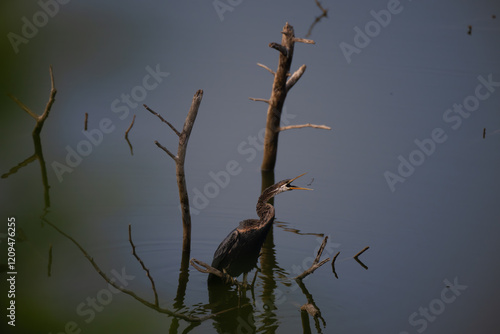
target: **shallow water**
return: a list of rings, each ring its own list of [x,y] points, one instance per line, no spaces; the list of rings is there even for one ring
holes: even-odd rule
[[[296,44],[292,69],[307,63],[307,71],[287,96],[283,125],[310,123],[330,125],[331,131],[312,129],[289,130],[281,133],[275,181],[307,173],[297,184],[314,188],[313,192],[293,191],[275,197],[276,222],[262,252],[254,289],[240,296],[237,291],[208,291],[206,276],[181,261],[182,229],[174,162],[153,144],[156,140],[175,152],[178,140],[171,130],[140,106],[144,102],[180,129],[197,88],[205,92],[188,147],[186,177],[192,209],[192,239],[190,256],[209,263],[218,244],[243,219],[256,218],[255,205],[262,188],[260,136],[265,125],[265,103],[248,101],[248,97],[268,98],[273,77],[256,62],[275,68],[278,54],[266,45],[279,41],[282,27],[288,20],[299,37],[304,37],[315,17],[321,14],[314,1],[236,2],[220,18],[211,2],[174,2],[68,2],[15,53],[8,39],[3,40],[2,90],[14,95],[39,114],[46,105],[50,84],[48,66],[52,63],[58,94],[40,137],[50,189],[44,189],[39,161],[33,161],[0,181],[2,242],[6,239],[8,217],[16,217],[16,328],[2,322],[8,333],[44,332],[197,333],[462,333],[491,332],[495,327],[500,294],[497,259],[500,209],[498,203],[500,130],[499,55],[499,7],[486,1],[429,3],[401,1],[388,23],[363,44],[353,27],[377,29],[372,12],[380,13],[396,2],[321,2],[330,12],[311,31],[316,45]],[[0,170],[3,175],[33,153],[32,119],[5,95],[1,97]],[[164,315],[109,286],[70,240],[56,231],[48,221],[76,240],[105,274],[150,303],[155,302],[151,282],[132,252],[127,228],[130,224],[136,251],[154,279],[160,307],[197,317],[235,308],[198,324]],[[41,7],[11,2],[5,4],[3,33],[21,33],[23,15],[30,19]],[[292,278],[309,267],[324,236],[329,238],[321,259],[335,256],[335,278],[330,261],[298,285]],[[57,175],[53,163],[67,164],[68,150],[89,152],[79,160],[73,156],[71,171]],[[316,320],[299,312],[309,299],[322,313]],[[144,77],[154,71],[162,73],[155,87],[145,90]],[[223,175],[230,164],[239,171],[226,182],[216,182],[213,175]],[[358,51],[346,58],[340,45],[358,45]],[[123,137],[135,113],[136,119],[129,135],[134,154]],[[355,261],[352,257],[368,245],[369,249]],[[459,104],[465,105],[461,112],[447,112]],[[85,113],[89,114],[87,133],[83,132]],[[131,96],[130,104],[121,100],[124,94]],[[108,130],[99,137],[95,129]],[[385,176],[391,171],[392,185]]]

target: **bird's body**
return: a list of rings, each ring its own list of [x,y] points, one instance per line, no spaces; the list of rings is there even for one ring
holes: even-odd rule
[[[295,178],[281,181],[266,189],[261,195],[258,200],[256,208],[259,219],[250,219],[240,222],[238,227],[231,232],[221,243],[215,252],[212,264],[211,266],[221,271],[224,271],[232,277],[237,277],[242,274],[246,274],[256,266],[257,260],[263,243],[273,223],[275,215],[275,209],[268,201],[279,193],[295,189],[301,189],[310,190],[310,189],[292,186],[291,182],[303,175],[303,174]],[[216,275],[209,274],[209,283],[221,281]]]

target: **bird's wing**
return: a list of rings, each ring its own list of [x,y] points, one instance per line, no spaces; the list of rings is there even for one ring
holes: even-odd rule
[[[211,266],[220,270],[224,268],[219,268],[224,260],[231,252],[233,248],[237,243],[239,239],[239,233],[237,229],[234,229],[221,243],[218,247],[214,254],[214,257]]]

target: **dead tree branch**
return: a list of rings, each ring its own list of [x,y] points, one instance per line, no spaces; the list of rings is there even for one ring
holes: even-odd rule
[[[177,185],[178,185],[181,208],[183,227],[183,253],[189,253],[190,249],[191,233],[191,219],[189,205],[189,200],[185,176],[184,165],[189,138],[200,106],[203,95],[203,90],[199,90],[194,94],[191,106],[183,126],[182,132],[180,132],[171,124],[158,114],[145,105],[143,106],[150,112],[158,117],[172,129],[179,137],[177,155],[175,155],[157,141],[155,141],[155,144],[164,151],[175,161],[176,167]]]
[[[335,269],[335,262],[337,258],[340,253],[340,252],[341,251],[337,252],[335,256],[333,257],[332,262],[332,270],[336,278],[338,279],[338,276]]]
[[[180,138],[181,134],[172,124],[165,120],[162,116],[151,109],[146,105],[144,104],[143,106],[149,111],[153,114],[157,116],[161,121],[165,123],[166,123]]]
[[[303,65],[289,77],[286,83],[286,91],[288,92],[302,76],[306,69],[306,65]]]
[[[265,69],[271,73],[273,75],[277,74],[276,73],[268,67],[267,66],[260,63],[257,63],[257,65]]]
[[[324,259],[323,261],[319,262],[319,260],[325,247],[327,242],[328,236],[326,236],[323,240],[323,241],[312,264],[310,268],[306,270],[301,274],[294,278],[296,280],[301,280],[307,276],[311,274],[317,269],[330,260],[330,258]]]
[[[130,141],[129,140],[128,135],[133,126],[135,122],[136,115],[134,115],[131,123],[128,129],[126,130],[125,134],[125,138],[129,146],[131,153],[132,156],[133,154],[133,147]]]
[[[265,102],[265,103],[269,104],[269,100],[268,99],[256,98],[250,98],[252,97],[248,98],[253,101]]]
[[[363,253],[370,248],[368,247],[370,246],[366,246],[366,247],[356,254],[353,258],[357,258]]]
[[[283,131],[291,129],[296,129],[308,127],[322,129],[331,130],[331,127],[324,125],[319,125],[308,123],[307,124],[297,125],[293,125],[281,127],[280,126],[279,131]]]
[[[40,115],[35,114],[34,112],[15,97],[9,94],[7,95],[15,102],[37,122],[33,130],[33,134],[39,134],[42,128],[45,121],[49,115],[52,106],[55,101],[55,97],[57,93],[55,86],[53,71],[52,66],[49,66],[49,69],[51,81],[51,89],[49,97],[49,101],[48,101],[43,113]]]
[[[250,100],[264,102],[268,104],[266,127],[264,142],[264,150],[263,161],[261,167],[261,171],[271,171],[275,169],[279,133],[281,130],[280,125],[282,109],[288,92],[297,82],[306,70],[306,66],[304,64],[290,76],[290,70],[294,49],[295,42],[310,44],[316,43],[311,40],[295,37],[293,27],[287,22],[283,28],[281,43],[270,43],[268,46],[280,52],[278,66],[276,72],[261,64],[257,64],[273,74],[274,78],[271,97],[267,100],[263,99],[250,98]],[[311,128],[317,126],[307,126]]]
[[[315,0],[316,5],[317,5],[322,12],[322,14],[316,17],[314,21],[311,25],[306,36],[307,37],[309,37],[311,34],[314,27],[323,17],[327,17],[328,11],[328,9],[323,8],[319,1],[317,0]]]
[[[52,106],[55,101],[55,98],[57,91],[55,87],[53,71],[51,65],[49,69],[51,81],[51,88],[49,96],[49,100],[42,114],[38,115],[33,112],[19,100],[10,94],[11,99],[33,118],[35,119],[36,123],[32,133],[33,142],[34,142],[35,153],[16,166],[12,167],[9,172],[2,175],[1,177],[5,178],[17,172],[21,168],[36,160],[39,160],[42,177],[42,181],[44,188],[44,192],[45,210],[50,206],[50,199],[49,192],[50,186],[48,182],[47,170],[42,148],[40,135],[44,122],[48,117]]]

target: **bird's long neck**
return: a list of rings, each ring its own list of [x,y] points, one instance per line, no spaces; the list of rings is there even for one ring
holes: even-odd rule
[[[264,224],[268,223],[272,221],[275,215],[275,211],[274,206],[267,202],[274,197],[274,194],[270,193],[271,192],[264,191],[260,197],[259,197],[256,208],[258,216],[259,216],[260,220],[260,224]]]

